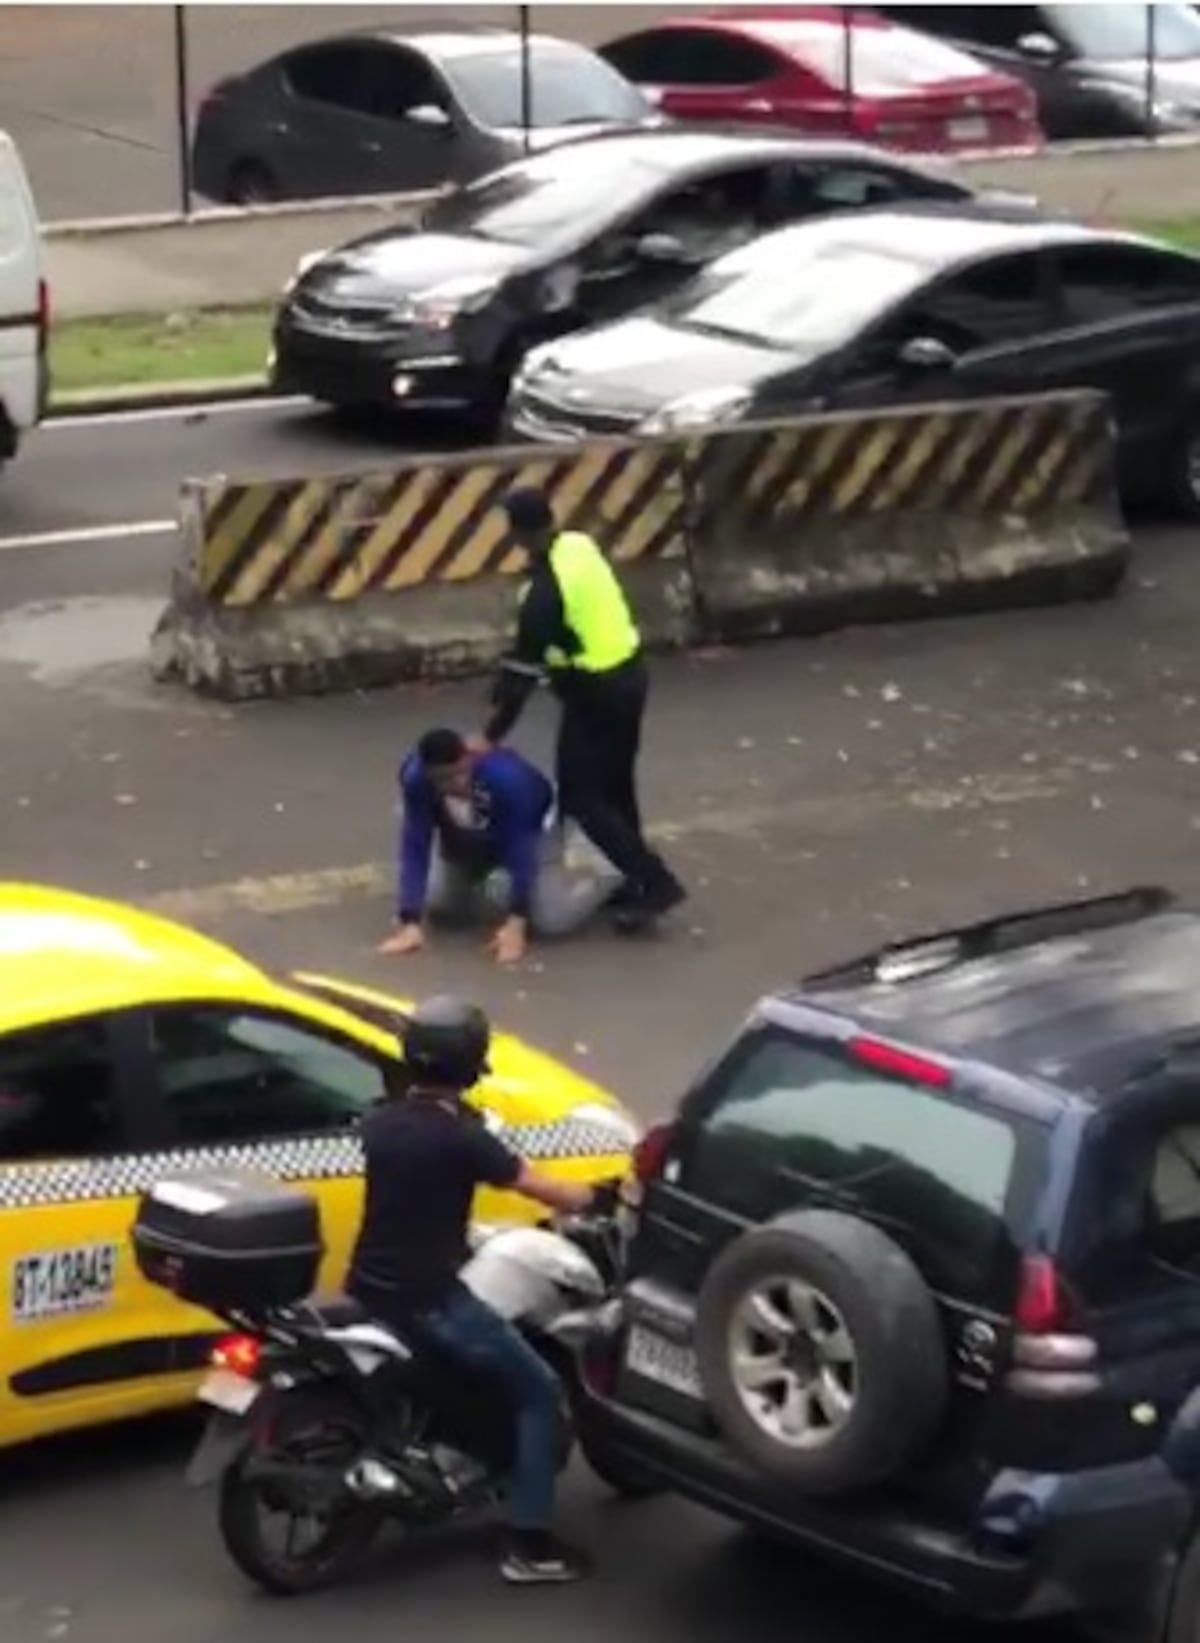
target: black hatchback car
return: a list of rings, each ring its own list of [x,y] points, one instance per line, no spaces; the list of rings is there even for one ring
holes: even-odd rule
[[[609,1350],[591,1357],[580,1434],[600,1473],[632,1493],[666,1488],[785,1540],[847,1561],[965,1616],[1010,1620],[1069,1613],[1130,1643],[1197,1643],[1200,1621],[1200,917],[1158,890],[1138,890],[948,930],[874,953],[762,1001],[732,1045],[690,1090],[673,1120],[647,1133],[636,1160],[641,1194],[620,1317]]]
[[[214,86],[199,109],[193,145],[193,170],[196,189],[216,201],[248,205],[274,200],[423,190],[480,176],[531,150],[536,151],[589,130],[658,127],[666,122],[653,104],[604,60],[583,46],[536,33],[528,38],[528,81],[523,77],[521,36],[512,30],[455,23],[442,28],[362,32],[307,43]]]
[[[1200,517],[1200,258],[1152,240],[1062,221],[919,203],[804,224],[767,235],[710,265],[702,275],[649,312],[541,347],[531,354],[514,382],[507,419],[517,437],[541,442],[620,434],[663,434],[801,414],[1087,388],[1110,394],[1119,428],[1122,487],[1128,496],[1153,499],[1188,517]]]
[[[427,409],[466,408],[491,417],[502,405],[515,364],[534,343],[621,315],[678,289],[711,259],[774,225],[890,201],[971,199],[968,188],[937,170],[853,143],[817,143],[796,136],[669,128],[654,132],[620,133],[574,142],[513,165],[449,194],[432,206],[419,230],[394,228],[359,239],[307,264],[280,306],[274,336],[276,387],[340,406]]]

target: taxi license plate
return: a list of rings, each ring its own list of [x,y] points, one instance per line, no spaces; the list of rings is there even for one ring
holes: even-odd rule
[[[259,1398],[262,1388],[256,1384],[227,1370],[215,1370],[209,1374],[202,1384],[198,1394],[198,1401],[220,1411],[240,1416],[246,1414]]]
[[[695,1353],[689,1349],[635,1324],[629,1331],[625,1349],[625,1365],[630,1372],[697,1401],[704,1399]]]
[[[969,117],[950,121],[948,127],[950,140],[960,143],[984,142],[988,135],[988,121],[981,117]]]

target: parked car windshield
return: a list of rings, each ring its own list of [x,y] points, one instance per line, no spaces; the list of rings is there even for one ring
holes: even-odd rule
[[[504,168],[454,192],[435,204],[425,219],[424,227],[431,232],[474,236],[533,248],[573,237],[585,238],[627,208],[633,209],[656,181],[653,172],[621,154],[617,164],[603,142],[569,147]]]
[[[562,43],[534,41],[529,53],[530,126],[541,128],[596,122],[633,124],[652,116],[655,111],[641,92],[604,61],[588,51]],[[505,49],[457,56],[442,65],[466,110],[480,124],[492,128],[523,126],[522,77],[520,51]]]
[[[916,291],[928,276],[925,268],[881,248],[834,244],[805,251],[790,248],[784,258],[770,258],[742,267],[743,253],[726,258],[692,282],[659,310],[671,323],[688,328],[733,336],[808,357],[844,344],[896,302]]]
[[[1048,8],[1057,29],[1084,57],[1102,61],[1140,60],[1146,58],[1150,41],[1147,16],[1148,7],[1106,3],[1057,4]],[[1174,60],[1200,56],[1200,19],[1191,5],[1161,3],[1154,6],[1154,29],[1153,40],[1155,57]]]
[[[819,76],[828,85],[864,96],[890,95],[939,82],[976,78],[985,71],[976,61],[953,47],[904,27],[859,26],[845,30],[822,21],[789,20],[772,24],[771,37],[785,52]]]

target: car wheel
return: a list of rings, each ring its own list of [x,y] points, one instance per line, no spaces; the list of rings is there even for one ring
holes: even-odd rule
[[[1200,419],[1189,421],[1166,452],[1163,485],[1164,494],[1163,499],[1173,514],[1188,520],[1200,520]]]
[[[226,185],[226,201],[233,205],[246,207],[276,202],[282,197],[278,182],[266,166],[251,159],[236,163],[232,170]]]
[[[945,1408],[949,1383],[948,1357],[937,1307],[916,1266],[895,1242],[869,1223],[829,1210],[788,1214],[733,1241],[716,1260],[698,1298],[696,1337],[699,1372],[711,1411],[728,1442],[748,1465],[791,1487],[813,1495],[839,1493],[879,1482],[899,1471],[928,1438]]]

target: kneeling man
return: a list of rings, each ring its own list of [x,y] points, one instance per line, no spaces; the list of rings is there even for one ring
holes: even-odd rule
[[[613,887],[594,875],[571,874],[564,865],[562,831],[553,823],[554,793],[550,782],[533,764],[508,747],[477,752],[454,730],[438,729],[427,732],[400,766],[399,782],[403,811],[398,844],[397,924],[379,951],[399,955],[417,952],[425,943],[425,918],[469,923],[504,914],[490,946],[501,963],[517,963],[525,954],[529,935],[552,937],[570,934],[592,917],[610,898]]]

